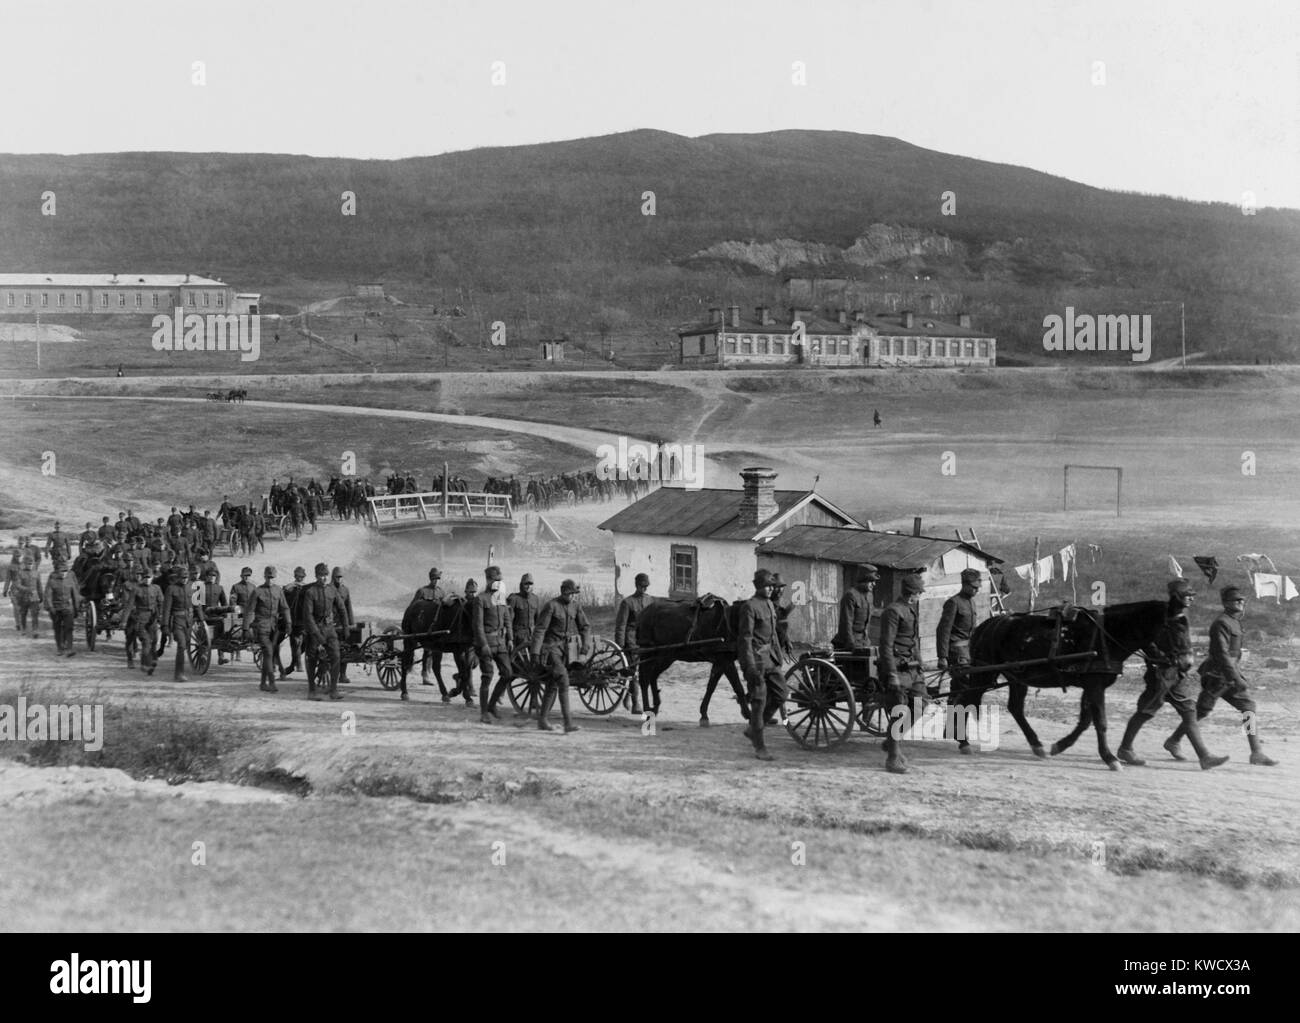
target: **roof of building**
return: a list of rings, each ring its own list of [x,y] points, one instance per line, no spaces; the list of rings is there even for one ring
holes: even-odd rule
[[[816,316],[804,318],[806,334],[850,335],[861,330],[887,337],[920,337],[993,338],[994,335],[938,319],[931,315],[913,314],[913,327],[904,327],[902,313],[880,313],[865,316],[861,321],[850,320],[844,324]],[[720,328],[731,333],[763,333],[786,336],[791,333],[793,320],[787,317],[773,317],[775,322],[765,325],[756,319],[740,316],[738,326],[732,326],[728,320],[722,324],[706,322],[687,325],[677,330],[678,336],[717,332]]]
[[[950,550],[961,548],[989,562],[1002,563],[1001,559],[967,542],[951,539],[874,531],[860,528],[799,525],[792,527],[764,545],[761,551],[765,554],[777,554],[843,563],[866,564],[901,570],[926,569]]]
[[[111,274],[53,274],[31,273],[2,273],[0,277],[0,287],[29,287],[52,286],[83,287],[119,287],[134,286],[157,287],[206,286],[227,287],[222,281],[191,274],[141,274],[133,273]]]
[[[703,538],[718,540],[753,540],[810,496],[833,514],[852,524],[852,518],[825,499],[811,491],[774,490],[778,511],[753,527],[741,525],[739,521],[740,506],[744,496],[743,490],[714,488],[690,489],[665,485],[601,523],[598,527],[613,532]]]

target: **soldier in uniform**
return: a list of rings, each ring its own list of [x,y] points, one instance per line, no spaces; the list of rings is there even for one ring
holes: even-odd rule
[[[978,569],[967,569],[961,572],[961,589],[944,603],[936,633],[937,668],[950,672],[951,679],[949,705],[964,706],[964,691],[968,677],[964,671],[971,663],[970,639],[977,620],[973,598],[978,593],[982,577]],[[964,731],[959,741],[959,751],[964,754],[972,754],[972,748]]]
[[[537,618],[541,610],[541,599],[533,592],[534,582],[531,574],[525,573],[521,578],[518,592],[509,595],[506,602],[510,612],[510,621],[515,657],[531,657],[531,646]]]
[[[115,535],[115,531],[108,516],[103,516],[101,525],[97,531],[97,537],[106,547],[112,543]]]
[[[300,613],[300,604],[306,576],[305,569],[300,566],[294,569],[292,583],[286,585],[283,591],[290,613],[291,626],[288,635],[290,645],[291,663],[287,669],[281,667],[280,680],[284,679],[293,672],[302,670],[301,654],[302,627]],[[277,658],[279,657],[277,646]]]
[[[441,652],[425,647],[422,652],[421,673],[421,684],[426,686],[435,684],[430,679],[430,669],[434,670],[444,703],[450,702],[450,697],[441,679],[440,670]],[[445,601],[446,595],[439,584],[442,574],[436,566],[430,569],[428,575],[429,583],[418,588],[407,607],[419,601],[427,601],[441,603]]]
[[[32,561],[33,568],[39,572],[43,556],[41,548],[33,542],[33,538],[30,535],[18,538],[23,554],[30,557]]]
[[[634,577],[635,593],[621,600],[616,615],[614,634],[614,641],[626,654],[633,679],[639,655],[637,644],[637,626],[640,615],[654,603],[654,598],[648,595],[650,580],[648,574],[640,573]],[[639,686],[634,680],[624,698],[633,714],[641,714]]]
[[[37,638],[39,612],[44,600],[44,592],[38,572],[34,568],[30,557],[23,556],[16,569],[12,570],[5,583],[4,594],[11,598],[16,628],[25,638]]]
[[[213,567],[205,573],[199,612],[202,621],[212,626],[212,644],[218,648],[218,665],[225,665],[229,659],[221,646],[221,641],[225,635],[225,616],[231,609],[226,593],[219,583],[217,571]]]
[[[346,609],[341,606],[338,590],[329,583],[329,569],[326,563],[318,563],[315,567],[315,583],[303,588],[301,602],[302,623],[307,639],[305,647],[309,688],[308,699],[321,700],[317,690],[317,675],[323,660],[329,671],[328,695],[332,701],[345,698],[337,690],[340,662],[340,655],[337,627],[346,614]]]
[[[98,536],[91,522],[85,522],[85,529],[79,534],[78,539],[79,553],[85,550],[89,544],[96,540]]]
[[[1229,756],[1212,756],[1204,745],[1197,724],[1196,707],[1187,677],[1192,666],[1190,628],[1186,612],[1195,596],[1187,580],[1177,579],[1169,582],[1165,621],[1156,638],[1141,651],[1148,661],[1144,679],[1145,687],[1137,702],[1137,709],[1129,721],[1116,755],[1121,762],[1136,766],[1146,763],[1134,753],[1133,745],[1140,730],[1159,710],[1163,703],[1169,702],[1178,713],[1203,769],[1208,770],[1227,762]]]
[[[772,687],[773,697],[784,687],[780,672],[781,656],[775,610],[771,600],[773,590],[772,573],[766,569],[758,569],[753,576],[754,595],[739,605],[737,621],[737,648],[739,664],[749,689],[749,723],[744,735],[751,740],[758,760],[769,761],[775,758],[766,750],[763,735],[768,688]]]
[[[879,579],[879,572],[874,565],[864,564],[858,566],[859,573],[852,589],[845,593],[839,603],[839,629],[832,639],[833,649],[849,651],[860,651],[869,647],[868,630],[872,612],[872,594],[876,583]]]
[[[162,612],[163,594],[160,588],[150,581],[147,570],[142,566],[138,566],[136,582],[124,604],[125,630],[139,648],[141,667],[147,675],[152,675],[156,666],[155,650],[157,645],[158,624]],[[128,655],[128,667],[133,666]]]
[[[186,573],[183,569],[173,568],[164,574],[165,583],[161,619],[162,628],[166,636],[170,638],[176,651],[173,681],[181,683],[190,681],[185,673],[189,666],[188,645],[193,622],[192,606],[186,582]]]
[[[502,572],[498,566],[488,566],[485,572],[485,585],[483,591],[471,602],[471,610],[474,644],[481,670],[479,694],[480,722],[493,725],[498,717],[496,706],[513,676],[511,661],[512,636],[509,623],[509,609],[503,604],[495,604],[495,598],[501,587]],[[493,690],[491,686],[495,671],[500,671],[500,678]]]
[[[449,699],[463,694],[466,706],[473,707],[475,702],[472,681],[472,670],[477,664],[477,656],[472,648],[460,656],[452,653],[458,669],[453,675],[453,680],[457,685],[448,693]],[[472,620],[472,606],[478,595],[478,583],[470,577],[466,582],[463,598],[463,614]],[[456,597],[449,597],[443,603],[455,603]]]
[[[532,655],[547,671],[546,687],[538,717],[538,727],[542,730],[552,730],[547,717],[558,690],[562,717],[566,734],[580,729],[573,724],[570,712],[567,666],[569,641],[575,634],[579,636],[581,644],[580,657],[587,656],[590,639],[590,626],[584,612],[575,599],[580,590],[579,585],[569,578],[562,582],[560,595],[547,603],[541,610],[534,630],[531,648]]]
[[[56,520],[54,524],[54,528],[47,538],[46,551],[54,558],[59,558],[65,561],[71,561],[69,538],[61,530],[60,522]]]
[[[277,571],[272,565],[264,568],[264,583],[255,589],[243,612],[243,622],[246,633],[251,630],[262,652],[260,691],[278,693],[276,683],[276,669],[279,664],[277,651],[279,637],[292,629],[292,623],[289,608],[281,588],[273,582]]]
[[[230,593],[231,603],[238,608],[241,614],[256,587],[251,583],[252,569],[246,566],[240,571],[240,581],[232,586]]]
[[[336,566],[332,571],[331,578],[331,583],[338,592],[340,603],[346,612],[344,618],[338,625],[341,641],[355,625],[355,620],[349,590],[343,582],[343,573],[341,568]],[[339,683],[347,684],[351,681],[347,676],[347,666],[346,662],[341,662]]]
[[[894,709],[904,705],[910,714],[909,722],[915,722],[926,692],[920,669],[918,603],[925,586],[918,575],[905,575],[900,587],[902,596],[887,607],[881,618],[879,668],[880,678],[885,690],[889,716],[889,733],[883,744],[887,754],[886,769],[892,773],[907,773],[909,768],[895,733],[902,729],[902,713]]]
[[[1238,587],[1229,586],[1220,591],[1224,610],[1211,625],[1209,635],[1210,644],[1209,657],[1198,668],[1202,689],[1196,703],[1196,721],[1206,718],[1220,698],[1242,714],[1251,753],[1250,764],[1258,766],[1276,766],[1277,762],[1263,751],[1258,732],[1256,708],[1240,670],[1242,635],[1241,619],[1244,614],[1244,595]],[[1191,733],[1181,724],[1163,745],[1176,760],[1184,759],[1179,746],[1182,735]]]
[[[52,620],[57,656],[75,657],[73,646],[73,620],[83,601],[75,578],[67,569],[66,562],[60,558],[55,558],[53,571],[46,584],[42,603]]]

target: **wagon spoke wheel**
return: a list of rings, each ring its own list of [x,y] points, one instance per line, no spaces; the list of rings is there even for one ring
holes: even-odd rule
[[[516,653],[511,663],[516,673],[507,687],[507,693],[512,705],[518,713],[528,716],[536,716],[541,706],[545,688],[545,671],[539,662],[520,652]]]
[[[608,715],[618,708],[625,694],[629,681],[627,673],[629,661],[624,651],[611,640],[602,638],[595,641],[590,656],[570,671],[570,677],[577,689],[581,701],[588,710],[597,715]]]
[[[401,629],[395,626],[391,626],[383,630],[379,637],[370,638],[363,647],[363,652],[374,658],[376,674],[381,686],[387,690],[395,690],[400,687],[401,681],[400,653],[395,646],[396,641],[393,637],[401,636]]]
[[[211,647],[205,624],[199,621],[194,621],[191,626],[188,648],[189,658],[196,674],[203,675],[207,673],[211,659]]]
[[[851,687],[840,669],[832,662],[818,658],[805,658],[790,668],[785,677],[786,692],[782,713],[787,731],[805,749],[829,749],[844,742],[852,732],[857,710]]]
[[[874,678],[870,679],[866,687],[858,691],[858,714],[857,718],[860,728],[867,734],[874,737],[887,737],[889,729],[889,708],[885,701],[884,693]]]
[[[98,614],[94,601],[87,601],[85,605],[85,631],[87,650],[95,651],[97,638]]]

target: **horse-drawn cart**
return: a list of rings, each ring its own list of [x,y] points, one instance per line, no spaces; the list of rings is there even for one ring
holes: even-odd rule
[[[620,706],[631,680],[632,672],[627,655],[615,642],[605,638],[595,638],[587,657],[580,657],[579,641],[575,639],[567,652],[567,663],[570,685],[577,693],[584,706],[594,714],[602,716],[610,714]],[[532,716],[541,708],[546,686],[546,671],[526,650],[515,650],[512,662],[516,674],[507,687],[508,696],[516,711]]]

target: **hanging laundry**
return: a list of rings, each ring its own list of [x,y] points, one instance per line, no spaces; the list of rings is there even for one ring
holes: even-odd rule
[[[1064,548],[1058,553],[1062,564],[1062,573],[1061,578],[1063,582],[1069,580],[1071,568],[1077,558],[1075,546],[1073,543]]]
[[[1284,577],[1284,586],[1283,599],[1289,601],[1300,595],[1300,590],[1299,592],[1290,577]]]
[[[1283,586],[1283,581],[1280,575],[1256,572],[1252,577],[1256,597],[1260,599],[1267,597],[1274,597],[1280,603]]]
[[[1028,563],[1014,568],[1015,573],[1023,580],[1029,580],[1032,564]]]
[[[1049,582],[1053,581],[1054,575],[1054,556],[1050,555],[1039,560],[1036,564],[1036,578],[1038,583]]]
[[[1205,575],[1209,583],[1213,584],[1218,572],[1219,567],[1216,556],[1197,556],[1192,559]]]
[[[1183,569],[1171,554],[1169,557],[1169,571],[1175,576],[1179,578],[1183,578]]]

